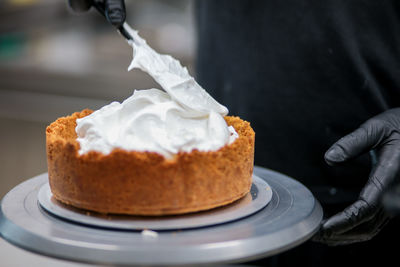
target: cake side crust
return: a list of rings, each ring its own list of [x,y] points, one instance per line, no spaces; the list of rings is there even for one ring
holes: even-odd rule
[[[55,198],[65,203],[76,207],[103,213],[111,213],[141,215],[164,215],[177,214],[200,211],[228,204],[244,196],[249,192],[251,185],[254,160],[254,143],[255,135],[249,123],[238,118],[229,116],[225,117],[227,124],[235,128],[240,136],[231,144],[223,147],[217,151],[206,152],[195,150],[189,153],[181,152],[171,159],[165,159],[162,155],[152,152],[139,152],[116,149],[107,155],[93,151],[83,155],[78,155],[79,145],[75,131],[76,119],[89,115],[93,111],[87,110],[75,113],[70,116],[61,118],[49,125],[46,130],[46,141],[49,181],[52,192]]]

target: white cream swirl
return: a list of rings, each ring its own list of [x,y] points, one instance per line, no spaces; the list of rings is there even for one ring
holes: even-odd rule
[[[79,154],[84,154],[90,151],[97,151],[108,155],[114,148],[120,148],[125,150],[157,152],[167,158],[171,158],[180,151],[189,152],[195,149],[202,151],[215,151],[227,144],[232,143],[238,136],[233,127],[228,127],[223,117],[228,113],[227,108],[221,105],[208,94],[188,73],[187,69],[181,66],[180,62],[167,55],[161,55],[156,52],[133,30],[129,28],[129,32],[134,39],[130,44],[133,48],[134,54],[132,62],[128,69],[138,68],[148,73],[160,84],[165,91],[154,89],[135,91],[133,95],[121,103],[115,102],[105,106],[86,117],[77,120],[76,130],[80,147]]]

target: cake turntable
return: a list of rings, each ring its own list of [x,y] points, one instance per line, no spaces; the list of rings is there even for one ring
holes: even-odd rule
[[[255,166],[254,171],[252,190],[246,197],[228,206],[194,214],[153,218],[124,216],[103,216],[67,207],[52,198],[48,185],[47,173],[28,180],[15,187],[3,198],[0,208],[0,236],[17,246],[36,253],[69,260],[93,263],[125,265],[177,265],[243,262],[273,255],[289,249],[309,239],[318,230],[323,214],[321,206],[308,189],[294,179],[271,170]],[[152,230],[150,235],[141,230]]]

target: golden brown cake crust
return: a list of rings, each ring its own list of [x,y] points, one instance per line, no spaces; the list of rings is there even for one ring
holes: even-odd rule
[[[77,136],[75,131],[76,119],[89,115],[93,111],[86,109],[81,112],[77,112],[67,117],[61,117],[46,128],[46,143],[49,181],[52,192],[55,198],[65,203],[81,208],[102,213],[109,213],[139,215],[162,215],[179,214],[204,210],[228,204],[244,196],[249,192],[251,185],[253,168],[255,135],[249,123],[237,117],[229,116],[225,117],[226,122],[235,128],[239,136],[232,144],[225,146],[217,151],[203,152],[195,150],[189,153],[181,152],[171,159],[165,159],[162,155],[152,152],[139,152],[116,149],[107,155],[97,152],[90,152],[82,155],[78,154],[79,144],[76,140]]]

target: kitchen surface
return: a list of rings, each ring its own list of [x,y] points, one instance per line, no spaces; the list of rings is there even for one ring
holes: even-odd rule
[[[1,259],[0,266],[8,267],[31,266],[37,266],[50,267],[54,266],[59,267],[84,267],[95,266],[97,265],[91,264],[78,263],[65,260],[56,259],[49,257],[36,254],[25,250],[15,246],[11,244],[3,239],[0,239],[0,253]]]

